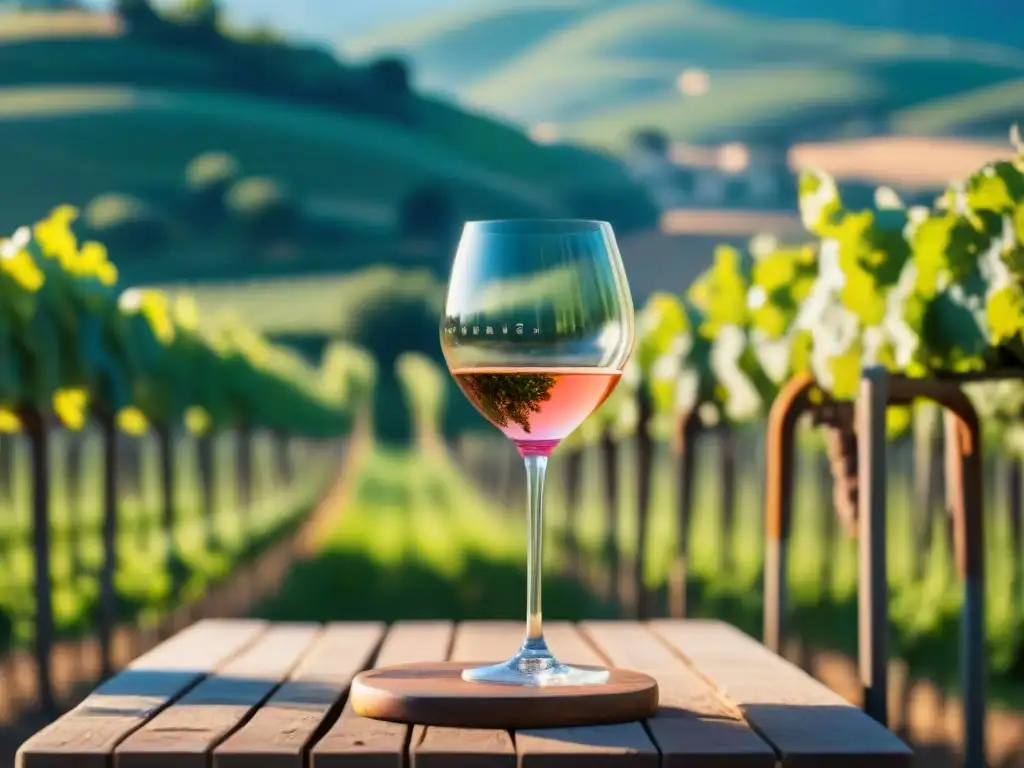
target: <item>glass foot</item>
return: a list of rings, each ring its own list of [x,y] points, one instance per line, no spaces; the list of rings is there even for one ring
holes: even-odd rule
[[[461,677],[468,682],[482,682],[508,685],[531,686],[572,686],[601,685],[609,680],[610,674],[608,670],[596,668],[579,668],[560,663],[551,654],[543,640],[538,641],[527,641],[517,654],[506,662],[463,670]]]

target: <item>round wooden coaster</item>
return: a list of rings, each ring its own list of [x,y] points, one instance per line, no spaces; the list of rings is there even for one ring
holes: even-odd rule
[[[438,662],[406,664],[365,671],[355,676],[350,689],[350,702],[356,714],[376,719],[415,724],[471,728],[492,728],[505,729],[577,726],[638,720],[653,715],[659,706],[657,682],[647,675],[630,670],[612,669],[607,684],[587,686],[519,686],[463,681],[461,675],[463,669],[482,666],[488,662]]]

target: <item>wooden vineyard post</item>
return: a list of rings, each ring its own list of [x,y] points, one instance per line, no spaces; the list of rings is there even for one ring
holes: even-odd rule
[[[950,507],[957,571],[963,588],[963,605],[961,617],[960,662],[964,729],[964,764],[966,768],[983,768],[985,764],[985,727],[986,715],[985,692],[985,604],[983,478],[980,420],[974,406],[955,381],[943,381],[931,379],[915,380],[893,375],[890,379],[890,403],[907,404],[917,397],[930,399],[945,408],[946,480],[946,496]]]
[[[584,454],[580,448],[575,448],[564,457],[565,477],[565,530],[569,573],[574,576],[579,576],[581,567],[578,535],[579,509],[582,485],[583,464]]]
[[[814,474],[817,491],[816,502],[821,508],[821,523],[822,555],[820,563],[819,579],[821,584],[829,588],[834,584],[835,560],[831,555],[834,549],[836,526],[836,511],[834,501],[834,483],[831,468],[826,456],[815,452],[813,456],[814,464]]]
[[[953,522],[957,572],[962,582],[963,596],[961,633],[961,681],[964,711],[964,755],[967,768],[980,768],[986,765],[984,742],[985,716],[985,670],[984,557],[982,458],[980,440],[980,426],[975,415],[973,423],[954,412],[947,412],[945,420],[947,467],[947,496]]]
[[[13,504],[13,491],[12,482],[14,473],[13,469],[14,453],[16,445],[16,434],[0,434],[0,504],[8,508]]]
[[[780,653],[783,638],[786,600],[786,548],[792,511],[796,429],[799,418],[809,406],[809,395],[814,383],[810,374],[804,373],[796,376],[783,386],[773,403],[769,412],[766,442],[766,541],[764,583],[763,642],[773,652]]]
[[[933,421],[929,412],[926,419],[915,419],[913,427],[914,459],[914,497],[912,513],[914,544],[912,551],[914,577],[919,581],[924,577],[924,558],[932,547],[936,509],[939,504],[939,496],[942,472],[941,462],[943,438]]]
[[[1024,585],[1024,531],[1024,499],[1022,499],[1022,467],[1020,458],[1010,455],[1008,459],[1006,483],[1007,487],[1007,502],[1009,521],[1012,538],[1011,549],[1013,560],[1013,580],[1012,599],[1020,603],[1024,600],[1021,590]]]
[[[57,711],[52,678],[52,651],[54,628],[52,596],[51,547],[49,509],[50,473],[48,427],[44,416],[40,410],[34,407],[21,408],[20,417],[29,443],[31,460],[32,522],[32,537],[34,556],[36,618],[34,646],[37,668],[38,699],[41,712],[52,716]]]
[[[252,494],[252,429],[248,424],[243,424],[238,428],[236,456],[237,489],[236,500],[237,512],[243,520],[242,533],[247,540],[250,532],[247,525],[250,521]]]
[[[14,441],[10,439],[12,435],[0,433],[0,509],[11,509],[13,505],[13,493],[10,485],[12,474],[10,464],[10,455],[14,449]],[[0,562],[7,562],[10,555],[10,549],[13,545],[13,540],[5,536],[0,536]],[[0,645],[0,655],[7,649]],[[0,644],[4,642],[0,634]],[[0,632],[4,627],[0,625]]]
[[[719,457],[719,479],[722,515],[721,524],[721,538],[719,543],[718,558],[719,572],[731,576],[734,569],[733,549],[735,526],[736,502],[736,493],[738,484],[737,461],[737,438],[734,428],[726,423],[722,423],[717,430]]]
[[[858,661],[864,694],[863,704],[865,712],[883,725],[887,725],[888,602],[886,560],[886,412],[888,401],[888,372],[881,368],[870,368],[863,372],[855,410],[857,440],[859,489],[857,517],[859,544],[858,615]]]
[[[102,488],[102,522],[101,533],[103,556],[99,577],[99,638],[101,674],[105,679],[113,674],[114,668],[112,640],[117,618],[117,598],[114,580],[117,562],[118,496],[117,492],[118,464],[118,436],[113,415],[104,414],[99,417],[104,452]]]
[[[136,512],[132,525],[138,546],[143,549],[147,546],[149,530],[148,505],[144,503],[142,476],[143,472],[142,449],[146,436],[135,437],[119,431],[116,439],[120,442],[118,468],[120,474],[119,487],[134,499]]]
[[[608,574],[608,586],[605,594],[612,598],[621,606],[623,599],[623,590],[620,582],[622,571],[618,534],[619,530],[619,457],[617,444],[610,428],[603,432],[600,442],[601,471],[604,478],[605,494],[605,536],[603,550],[604,566]]]
[[[688,561],[691,518],[694,490],[695,455],[698,439],[702,430],[702,426],[697,410],[692,409],[681,416],[675,438],[675,446],[678,464],[677,487],[677,521],[679,536],[678,551],[670,573],[669,586],[669,616],[673,618],[685,618],[687,610]]]
[[[653,442],[650,432],[650,424],[653,413],[653,405],[649,393],[641,386],[638,396],[638,415],[636,439],[636,466],[637,489],[636,528],[636,551],[633,570],[633,605],[636,617],[642,620],[650,617],[650,599],[645,584],[646,556],[653,468]]]
[[[82,558],[82,540],[83,458],[84,449],[83,434],[78,432],[67,433],[64,469],[66,493],[65,494],[68,526],[67,537],[73,577],[77,579],[83,576],[85,570]]]
[[[215,486],[215,439],[212,434],[206,433],[197,438],[197,468],[200,484],[201,509],[203,522],[205,544],[206,550],[211,550],[219,543],[216,529]]]
[[[174,434],[169,424],[156,427],[158,443],[160,466],[161,502],[161,519],[164,567],[168,570],[171,580],[172,595],[176,600],[181,588],[181,575],[177,560],[176,531],[175,455]]]

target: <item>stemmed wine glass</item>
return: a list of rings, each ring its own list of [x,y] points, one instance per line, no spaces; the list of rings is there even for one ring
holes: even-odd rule
[[[634,343],[634,308],[612,228],[607,222],[582,220],[497,220],[466,223],[454,259],[440,331],[442,347],[449,369],[459,386],[478,411],[513,441],[525,462],[528,484],[528,560],[526,637],[518,653],[505,663],[465,670],[461,676],[467,681],[532,686],[602,684],[609,678],[607,670],[574,668],[556,661],[548,649],[542,631],[541,590],[543,489],[548,458],[554,448],[605,400],[618,383]]]

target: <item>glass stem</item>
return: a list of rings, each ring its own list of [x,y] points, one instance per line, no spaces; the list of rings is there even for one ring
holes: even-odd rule
[[[525,460],[528,489],[528,546],[527,579],[527,618],[525,648],[546,649],[543,637],[541,594],[543,526],[543,503],[544,483],[548,459],[545,455],[526,455]]]

